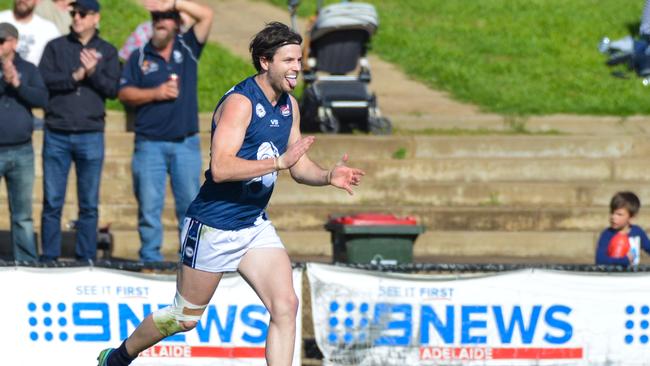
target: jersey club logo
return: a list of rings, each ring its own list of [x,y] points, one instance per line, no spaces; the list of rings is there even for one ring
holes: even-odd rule
[[[255,108],[256,110],[256,114],[259,118],[263,118],[266,114],[266,112],[263,106],[259,103],[258,102]]]
[[[287,104],[280,106],[280,109],[282,116],[287,117],[291,114],[291,112],[288,104]]]

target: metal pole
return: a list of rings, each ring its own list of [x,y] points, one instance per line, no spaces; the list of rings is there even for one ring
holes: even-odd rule
[[[288,9],[290,13],[291,23],[292,30],[298,33],[299,33],[296,16],[298,5],[299,7],[300,0],[288,0]]]

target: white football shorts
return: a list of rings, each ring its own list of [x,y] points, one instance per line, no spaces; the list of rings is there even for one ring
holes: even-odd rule
[[[213,273],[232,272],[237,271],[239,263],[248,250],[259,248],[285,248],[270,221],[265,220],[251,227],[239,230],[221,230],[205,225],[194,219],[186,217],[183,224],[183,229],[181,233],[182,247],[181,246],[182,263],[195,269]]]

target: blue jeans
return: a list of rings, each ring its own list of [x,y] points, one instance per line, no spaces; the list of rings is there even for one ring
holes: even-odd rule
[[[56,260],[61,255],[61,215],[66,193],[67,179],[72,161],[74,161],[77,179],[78,217],[76,228],[76,238],[75,253],[78,260],[96,260],[99,191],[101,174],[104,157],[104,132],[68,133],[45,129],[44,133],[43,154],[43,181],[44,191],[42,221],[42,261]]]
[[[0,177],[4,177],[6,181],[11,221],[11,235],[13,247],[14,259],[22,261],[37,261],[37,255],[36,244],[34,238],[32,212],[32,198],[34,179],[34,155],[31,142],[22,145],[9,147],[0,147]]]
[[[136,138],[134,155],[132,161],[133,185],[136,198],[138,202],[138,230],[141,242],[140,259],[145,262],[156,261],[162,261],[163,257],[160,251],[163,239],[163,226],[161,220],[164,204],[167,174],[169,174],[174,198],[179,235],[186,210],[199,191],[200,185],[199,179],[202,167],[200,149],[200,140],[198,134],[183,139],[177,142],[148,140],[141,138]]]

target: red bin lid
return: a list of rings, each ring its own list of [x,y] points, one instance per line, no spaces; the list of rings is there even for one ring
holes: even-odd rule
[[[370,225],[416,225],[417,223],[415,218],[411,216],[408,216],[400,218],[392,214],[370,213],[361,213],[358,214],[333,218],[331,221],[333,223],[345,225],[372,226]]]

